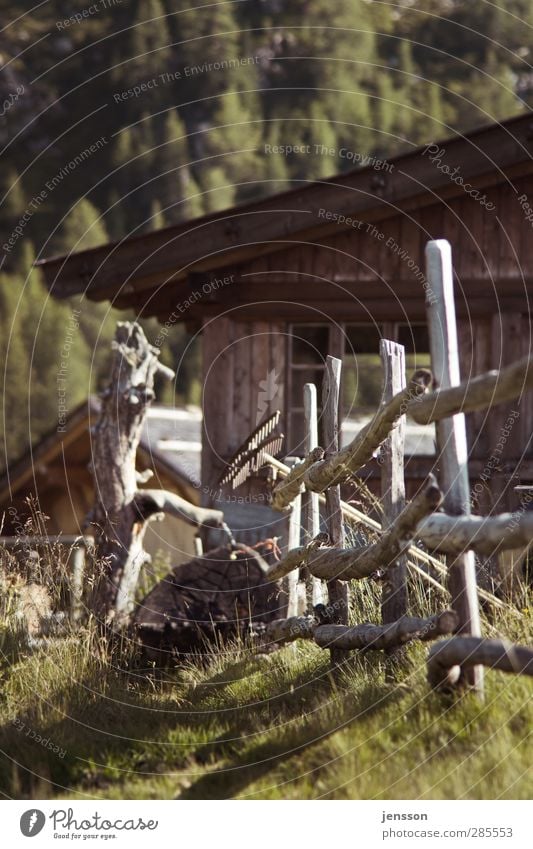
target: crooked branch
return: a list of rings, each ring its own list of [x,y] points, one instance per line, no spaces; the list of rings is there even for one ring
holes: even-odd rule
[[[414,373],[408,386],[387,402],[382,404],[372,419],[355,437],[349,445],[325,459],[321,459],[324,453],[322,448],[314,449],[302,462],[293,468],[287,477],[274,488],[272,496],[272,507],[279,511],[285,510],[300,492],[303,485],[308,489],[317,492],[322,492],[330,486],[344,482],[355,472],[371,459],[400,417],[406,410],[408,402],[417,396],[426,392],[431,380],[431,373],[426,369],[420,369]]]
[[[134,502],[135,507],[140,517],[145,520],[158,513],[164,513],[183,520],[194,527],[199,527],[203,525],[220,528],[224,526],[224,515],[222,511],[199,507],[187,501],[176,494],[163,490],[147,490],[139,490],[135,495]]]
[[[435,479],[431,476],[427,483],[407,505],[395,521],[383,534],[378,541],[370,545],[343,549],[328,547],[317,548],[314,542],[307,546],[291,550],[286,557],[269,568],[267,575],[268,580],[276,580],[283,577],[296,568],[306,565],[312,575],[323,579],[338,578],[342,580],[360,579],[367,577],[373,573],[394,563],[400,555],[408,550],[417,532],[417,528],[421,520],[439,506],[442,500],[442,495],[436,483]]]
[[[501,370],[492,370],[453,387],[429,393],[424,396],[413,399],[407,404],[407,412],[418,424],[428,424],[459,413],[467,413],[494,406],[518,397],[524,392],[533,388],[533,358],[526,357]]]
[[[417,536],[428,548],[439,553],[458,554],[466,550],[472,550],[481,555],[492,555],[504,550],[519,548],[529,545],[533,540],[533,512],[523,512],[521,513],[505,513],[492,517],[470,516],[453,516],[440,513],[425,518],[418,527]]]

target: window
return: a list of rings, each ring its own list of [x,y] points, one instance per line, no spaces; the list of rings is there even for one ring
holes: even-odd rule
[[[430,368],[431,363],[428,327],[424,324],[407,324],[401,323],[397,325],[396,340],[405,347],[406,371],[408,377],[416,369],[425,367]]]
[[[316,324],[293,324],[290,329],[290,337],[288,368],[288,395],[289,400],[287,453],[301,457],[304,453],[303,389],[306,382],[316,384],[320,412],[323,378],[326,358],[329,352],[342,357],[341,416],[341,444],[347,444],[370,419],[381,401],[383,377],[379,350],[381,338],[393,338],[405,347],[407,380],[415,369],[430,366],[429,339],[426,324],[376,324],[368,322],[340,325]],[[421,426],[408,421],[406,435],[406,455],[432,455],[435,449],[435,426]]]
[[[317,388],[317,401],[321,404],[323,376],[326,358],[330,349],[330,326],[326,324],[299,324],[291,325],[290,332],[289,362],[288,369],[288,396],[290,400],[290,405],[288,419],[288,451],[291,455],[300,456],[304,455],[304,424],[303,391],[305,383],[314,383]]]
[[[344,418],[365,411],[374,411],[381,400],[382,386],[382,372],[380,356],[380,340],[383,336],[382,327],[378,325],[366,324],[349,324],[344,327],[344,348],[342,374],[342,398],[341,413]]]

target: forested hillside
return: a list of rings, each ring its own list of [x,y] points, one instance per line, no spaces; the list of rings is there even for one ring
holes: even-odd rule
[[[22,0],[0,0],[0,142],[2,149],[0,231],[0,353],[3,412],[0,466],[20,454],[26,445],[58,422],[56,384],[61,354],[77,304],[51,301],[31,263],[37,257],[65,253],[168,225],[357,167],[369,156],[385,157],[522,111],[532,100],[531,46],[533,34],[533,7],[529,0],[500,0],[472,3],[467,0],[398,0],[392,4],[367,0],[247,0],[209,4],[204,0],[52,0],[36,5]],[[116,317],[105,304],[81,310],[69,349],[68,402],[70,410],[98,386]],[[192,346],[173,390],[180,402],[199,400],[198,345]],[[163,360],[174,363],[189,343],[184,329],[176,328],[166,343]],[[155,323],[147,322],[144,328],[155,339]],[[287,146],[300,146],[300,152],[286,155]]]

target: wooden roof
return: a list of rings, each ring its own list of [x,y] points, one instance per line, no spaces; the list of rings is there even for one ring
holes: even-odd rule
[[[202,281],[208,281],[225,269],[236,269],[249,259],[324,237],[342,230],[342,225],[319,214],[324,209],[343,215],[376,221],[463,195],[465,190],[429,160],[427,146],[388,160],[390,168],[378,170],[370,166],[322,181],[310,183],[254,203],[243,205],[181,224],[67,256],[43,260],[38,263],[53,295],[60,298],[84,293],[93,301],[109,300],[119,308],[135,307],[146,316],[168,317],[168,304],[186,300]],[[533,121],[528,113],[500,124],[492,124],[463,136],[456,136],[437,144],[445,150],[445,162],[451,167],[458,166],[462,177],[481,190],[533,172]],[[209,315],[209,296],[194,308],[197,316],[204,308]]]
[[[56,428],[45,436],[7,469],[0,478],[0,509],[7,507],[15,499],[42,488],[37,485],[37,479],[44,482],[50,475],[50,467],[55,464],[70,475],[74,465],[81,467],[89,480],[88,464],[91,455],[90,440],[90,429],[98,418],[100,407],[97,397],[91,397],[73,410],[67,418],[64,431],[58,432]],[[187,453],[185,444],[180,453],[164,448],[164,442],[178,431],[182,434],[184,442],[189,441],[193,447],[200,436],[200,422],[195,422],[192,434],[182,421],[176,421],[171,428],[162,429],[147,419],[139,444],[137,455],[139,468],[151,468],[155,475],[148,484],[156,488],[160,477],[170,483],[179,494],[193,503],[199,503],[199,460]],[[152,406],[149,411],[157,418],[158,406]]]

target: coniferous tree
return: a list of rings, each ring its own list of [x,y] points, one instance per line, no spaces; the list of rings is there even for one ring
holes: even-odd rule
[[[204,169],[201,179],[201,187],[204,209],[206,214],[231,207],[234,203],[235,193],[234,188],[231,182],[228,178],[222,167],[218,166]]]
[[[256,179],[261,172],[261,151],[262,129],[260,123],[246,109],[237,91],[229,91],[222,99],[213,119],[212,129],[206,134],[206,148],[210,155],[217,158],[216,167],[222,169],[236,187],[236,197],[240,200],[245,200],[257,193],[261,181]]]
[[[283,143],[283,124],[279,121],[273,120],[268,123],[264,133],[265,140],[263,176],[265,181],[263,194],[270,194],[288,189],[289,171],[286,156],[278,150]]]
[[[158,175],[155,185],[155,191],[163,213],[166,224],[173,224],[192,219],[202,214],[203,208],[198,188],[191,173],[186,128],[175,110],[171,109],[164,118],[162,142],[154,152],[155,168]]]
[[[171,54],[169,45],[171,41],[167,24],[166,12],[160,0],[139,0],[130,33],[129,54],[132,58],[128,63],[127,69],[129,78],[140,82],[157,77],[161,73],[168,69]],[[158,100],[158,87],[154,87],[150,91]]]

